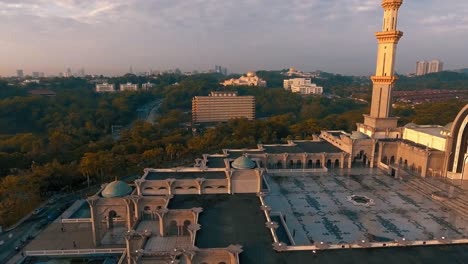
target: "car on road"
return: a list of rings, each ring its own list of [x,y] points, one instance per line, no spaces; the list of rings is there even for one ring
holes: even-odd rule
[[[40,207],[36,209],[33,211],[34,216],[35,215],[40,214],[43,210],[44,212],[44,208],[42,207]]]
[[[37,230],[41,229],[46,226],[48,226],[46,225],[50,222],[46,219],[44,219],[40,221],[35,227]]]
[[[59,200],[59,197],[57,196],[52,197],[50,200],[49,198],[48,204],[51,205],[55,203]]]

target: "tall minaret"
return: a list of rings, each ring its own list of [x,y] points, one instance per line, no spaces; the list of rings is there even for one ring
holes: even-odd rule
[[[373,84],[372,99],[370,115],[364,115],[364,124],[358,124],[358,131],[362,132],[374,138],[387,138],[396,137],[397,133],[392,133],[397,127],[398,118],[394,117],[390,117],[390,112],[392,100],[392,89],[397,78],[394,75],[394,68],[397,44],[403,33],[397,30],[398,14],[399,7],[402,5],[403,0],[383,0],[382,5],[384,12],[383,24],[382,31],[375,34],[378,41],[377,62],[375,75],[371,77]]]

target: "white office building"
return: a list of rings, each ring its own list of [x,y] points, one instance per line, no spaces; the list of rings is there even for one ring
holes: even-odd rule
[[[142,85],[142,89],[145,90],[149,90],[149,89],[154,87],[155,85],[152,83],[148,82],[143,84]]]
[[[290,91],[294,93],[299,93],[305,95],[316,94],[320,95],[323,94],[323,87],[317,86],[316,84],[312,83],[310,78],[293,78],[295,79],[284,80],[284,89]]]
[[[105,92],[115,92],[115,85],[113,84],[104,83],[100,84],[96,84],[96,92],[100,93]]]
[[[120,84],[120,91],[137,91],[138,89],[138,84],[127,83],[125,84]]]

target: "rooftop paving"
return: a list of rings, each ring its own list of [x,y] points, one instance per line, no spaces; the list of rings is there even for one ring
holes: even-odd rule
[[[205,210],[200,214],[199,222],[201,226],[201,230],[197,232],[196,246],[201,248],[220,247],[225,247],[231,244],[241,244],[244,250],[240,255],[240,263],[245,264],[263,263],[276,264],[319,263],[341,264],[346,263],[374,263],[378,264],[395,263],[403,264],[418,263],[465,263],[464,260],[468,259],[468,246],[453,245],[449,246],[441,246],[401,248],[371,249],[358,249],[326,251],[314,253],[310,251],[294,251],[277,253],[272,247],[273,240],[271,234],[265,226],[265,217],[259,209],[260,204],[258,198],[254,195],[185,195],[175,196],[171,201],[169,207],[173,209],[185,209],[195,207],[201,207]],[[286,222],[290,222],[289,215]],[[318,230],[325,230],[321,226]]]
[[[420,241],[438,239],[442,237],[454,239],[467,237],[468,231],[468,221],[456,212],[434,202],[431,198],[418,193],[403,181],[398,181],[384,174],[379,170],[362,169],[359,174],[355,168],[348,174],[343,175],[341,171],[331,171],[320,176],[298,177],[275,177],[271,180],[272,192],[271,197],[267,197],[267,203],[275,210],[280,210],[285,212],[289,222],[296,223],[295,228],[300,232],[304,232],[310,242],[322,242],[335,244],[344,243],[351,243],[363,240],[374,242],[394,241],[403,238],[409,241]],[[356,205],[347,199],[352,195],[365,196],[373,200],[375,204],[368,207],[360,205]]]
[[[204,172],[149,172],[146,178],[148,180],[163,180],[171,178],[178,179],[194,179],[198,178],[213,179],[225,179],[226,175],[224,171],[214,171],[212,172],[206,171]]]

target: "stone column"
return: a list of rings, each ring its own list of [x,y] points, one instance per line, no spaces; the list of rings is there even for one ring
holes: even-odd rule
[[[260,192],[261,191],[262,179],[262,170],[260,169],[255,169],[255,174],[257,178],[257,192]]]
[[[289,153],[284,153],[283,156],[283,169],[287,169],[288,168],[288,164],[287,160],[289,155],[287,154]]]
[[[131,195],[131,199],[134,205],[134,216],[136,221],[140,219],[138,206],[139,200],[143,197],[139,196],[134,196],[136,195],[132,196]]]
[[[166,179],[166,183],[168,187],[169,193],[169,195],[172,195],[172,185],[174,181],[175,183],[176,179],[170,178],[168,179]]]
[[[265,169],[269,169],[269,155],[270,154],[266,153],[264,154],[263,155],[264,161],[265,163],[264,162]]]
[[[228,194],[232,194],[232,177],[233,171],[231,170],[227,171],[226,173],[228,184]]]
[[[142,179],[137,179],[136,181],[135,179],[135,183],[137,188],[137,194],[141,196],[142,194],[142,190],[141,188],[142,184],[146,181]]]
[[[201,229],[201,226],[198,224],[192,223],[194,224],[191,224],[187,227],[190,234],[191,242],[193,245],[195,242],[195,240],[196,232]]]
[[[340,164],[340,169],[343,169],[344,167],[345,155],[347,154],[344,152],[341,153]]]
[[[374,167],[375,157],[375,150],[376,142],[377,142],[376,140],[372,140],[372,147],[370,161],[370,168],[373,168]]]
[[[127,197],[123,198],[125,202],[126,208],[126,214],[127,230],[131,230],[133,225],[132,217],[131,206],[133,202],[132,202],[131,198]]]
[[[308,153],[304,153],[302,157],[302,169],[307,169]]]
[[[130,240],[131,240],[133,235],[132,234],[129,230],[128,232],[124,234],[124,236],[126,243],[126,247],[127,263],[130,264],[136,264],[133,258],[132,257],[132,253],[131,244]]]
[[[202,190],[203,182],[207,179],[203,178],[197,178],[195,179],[197,183],[198,191],[199,195],[203,194],[202,193]]]
[[[230,263],[239,263],[238,260],[239,258],[239,254],[243,252],[242,246],[240,245],[230,245],[226,248],[228,252],[229,251],[231,259]]]
[[[383,142],[378,143],[379,145],[379,151],[377,159],[378,159],[377,163],[379,164],[381,162],[383,155],[382,157],[383,151],[383,147],[384,149],[385,143]],[[389,160],[387,162],[390,164]],[[388,157],[386,158],[390,159]]]
[[[166,208],[161,208],[163,209],[156,210],[156,214],[158,215],[159,219],[159,225],[160,236],[163,237],[164,237],[164,216],[169,210]]]
[[[426,150],[424,155],[425,159],[424,163],[422,167],[421,176],[425,178],[426,177],[429,163],[429,160],[432,153],[428,150]]]
[[[96,206],[98,202],[99,198],[100,197],[94,196],[87,198],[87,201],[90,207],[91,218],[92,224],[93,242],[96,247],[100,245],[100,220],[97,215],[96,210]]]

